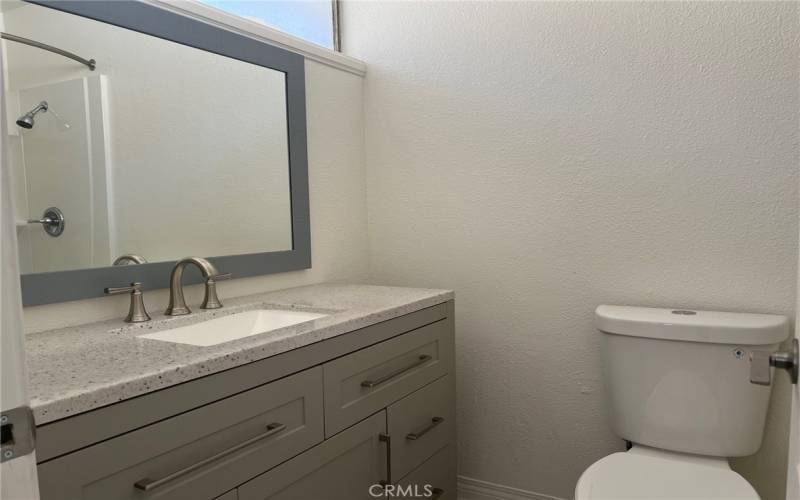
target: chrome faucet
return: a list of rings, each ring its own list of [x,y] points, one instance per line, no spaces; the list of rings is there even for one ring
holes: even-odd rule
[[[185,267],[189,264],[195,264],[200,270],[205,280],[205,297],[200,307],[203,309],[214,309],[221,308],[222,304],[217,295],[216,288],[216,281],[224,279],[230,278],[230,274],[221,274],[214,265],[206,259],[199,257],[187,257],[178,261],[175,265],[171,273],[170,282],[170,297],[168,307],[164,314],[173,316],[190,314],[191,311],[186,304],[183,292],[182,278]]]

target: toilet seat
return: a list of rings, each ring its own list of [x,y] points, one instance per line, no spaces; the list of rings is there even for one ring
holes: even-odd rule
[[[759,496],[750,484],[741,476],[730,469],[726,459],[683,454],[636,446],[627,452],[614,453],[599,460],[586,469],[576,485],[575,500],[630,499],[666,500],[671,499],[737,499],[758,500]]]

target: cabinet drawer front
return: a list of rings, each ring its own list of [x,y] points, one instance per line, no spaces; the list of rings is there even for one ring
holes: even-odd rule
[[[379,482],[386,477],[386,444],[379,439],[386,429],[386,415],[384,410],[376,414],[294,458],[240,486],[238,490],[239,500],[372,500],[371,491],[380,493]]]
[[[456,463],[455,444],[451,444],[437,452],[425,462],[399,481],[398,496],[402,493],[410,493],[404,495],[404,498],[426,498],[430,500],[456,500]]]
[[[39,475],[42,500],[65,498],[74,499],[120,500],[152,498],[201,500],[214,498],[321,441],[323,437],[322,380],[321,368],[316,367],[199,408],[39,465]]]
[[[448,372],[453,356],[453,340],[445,321],[438,321],[431,324],[329,362],[324,365],[325,397],[325,433],[328,437],[370,415]]]
[[[392,478],[401,478],[417,467],[439,450],[453,441],[455,425],[452,374],[439,379],[390,406],[387,410],[388,431],[391,437],[392,471]]]

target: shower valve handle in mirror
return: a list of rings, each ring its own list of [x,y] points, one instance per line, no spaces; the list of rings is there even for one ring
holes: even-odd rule
[[[129,286],[119,287],[109,287],[104,289],[104,293],[108,295],[113,295],[125,293],[130,293],[130,305],[128,314],[125,319],[124,322],[135,323],[148,321],[151,319],[145,308],[143,300],[143,295],[140,282],[132,282]]]
[[[43,229],[49,236],[56,237],[60,236],[64,232],[65,224],[65,217],[62,211],[56,207],[48,207],[43,213],[40,219],[29,219],[25,222],[29,224],[41,224]]]
[[[793,384],[797,384],[800,370],[800,365],[798,339],[794,338],[792,344],[791,351],[771,353],[766,351],[753,351],[750,355],[750,379],[751,383],[761,385],[771,385],[771,367],[784,369],[788,371]]]

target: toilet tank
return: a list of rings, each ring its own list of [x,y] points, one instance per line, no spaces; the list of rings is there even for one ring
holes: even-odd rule
[[[666,450],[720,457],[748,456],[756,452],[761,444],[771,387],[751,384],[749,354],[756,350],[774,351],[789,335],[788,318],[774,315],[682,310],[602,305],[595,310],[595,324],[602,334],[601,355],[613,430],[621,437],[632,442]]]

